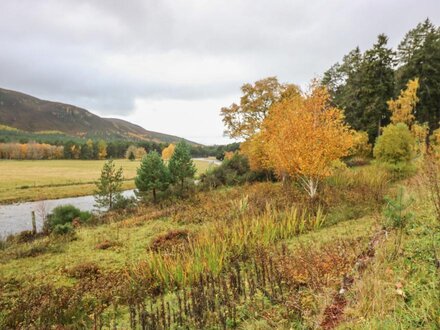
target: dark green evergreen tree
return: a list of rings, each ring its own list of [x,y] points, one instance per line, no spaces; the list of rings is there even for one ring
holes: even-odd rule
[[[440,115],[440,29],[427,19],[423,23],[419,23],[416,27],[408,32],[398,47],[397,57],[399,66],[396,72],[396,94],[405,87],[408,80],[418,77],[420,86],[418,92],[419,101],[416,106],[415,111],[416,120],[420,122],[427,122],[432,130],[439,127]]]
[[[369,134],[370,138],[377,137],[380,133],[381,127],[385,126],[389,123],[390,113],[386,102],[394,96],[394,53],[392,49],[387,47],[388,38],[384,34],[380,34],[372,49],[366,51],[363,57],[362,64],[360,70],[360,74],[362,78],[362,85],[360,93],[360,105],[363,109],[363,113],[361,121],[364,130]]]
[[[152,191],[154,203],[157,201],[157,191],[162,191],[166,190],[169,185],[170,181],[170,177],[169,172],[162,159],[157,151],[152,151],[142,158],[141,164],[137,171],[137,175],[135,179],[135,183],[137,190],[137,194],[141,196],[145,196],[148,192]]]
[[[360,97],[362,82],[360,69],[362,62],[362,54],[358,46],[346,55],[345,55],[341,64],[337,63],[324,73],[323,82],[327,87],[332,97],[334,105],[344,110],[345,112],[347,122],[354,128],[359,130],[363,129],[361,121],[363,113],[363,109],[361,106]]]
[[[168,166],[171,176],[173,183],[179,183],[182,191],[184,187],[184,183],[186,178],[194,178],[195,172],[196,174],[196,169],[191,157],[189,145],[182,141],[177,144],[173,154],[169,162]]]
[[[372,48],[367,50],[363,55],[357,47],[344,57],[342,64],[337,63],[325,73],[322,81],[327,87],[331,93],[334,104],[345,111],[347,121],[354,129],[367,131],[372,141],[380,132],[380,128],[388,124],[390,114],[387,108],[386,102],[394,96],[394,53],[391,48],[387,47],[387,37],[381,33]]]

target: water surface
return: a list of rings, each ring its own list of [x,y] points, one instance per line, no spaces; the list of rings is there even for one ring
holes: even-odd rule
[[[32,221],[31,212],[35,210],[36,216],[37,230],[41,230],[43,223],[43,214],[49,214],[56,206],[70,204],[84,211],[100,211],[93,205],[95,204],[94,197],[89,195],[90,196],[73,197],[58,199],[47,200],[32,202],[17,203],[6,205],[0,205],[0,236],[4,237],[10,234],[15,234],[25,230],[32,230]],[[134,196],[134,190],[128,190],[123,192],[124,197],[129,197]]]

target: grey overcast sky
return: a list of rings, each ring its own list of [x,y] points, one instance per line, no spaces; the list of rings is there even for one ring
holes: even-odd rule
[[[396,46],[407,31],[428,17],[436,24],[440,25],[440,0],[226,0],[0,0],[0,87],[21,91],[41,98],[73,104],[87,109],[102,116],[122,118],[138,124],[149,130],[173,134],[206,144],[229,142],[223,135],[223,127],[219,113],[220,108],[238,100],[241,84],[276,74],[281,81],[305,85],[312,78],[318,76],[358,44],[363,51],[371,46],[379,33],[388,34],[391,46]]]

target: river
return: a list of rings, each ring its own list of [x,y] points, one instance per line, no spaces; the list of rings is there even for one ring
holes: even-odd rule
[[[6,205],[0,205],[0,237],[5,237],[11,234],[15,234],[25,230],[32,230],[32,223],[31,212],[35,210],[36,216],[37,230],[41,230],[43,223],[43,214],[49,214],[56,206],[70,204],[84,211],[98,211],[95,207],[94,196],[90,195],[89,196],[73,197],[58,199],[30,202],[17,203]],[[134,190],[128,190],[123,192],[124,197],[129,197],[134,196]]]
[[[79,197],[73,197],[58,199],[29,202],[17,203],[6,205],[0,205],[0,238],[5,237],[11,234],[15,234],[25,230],[32,230],[32,221],[31,212],[35,210],[36,216],[37,230],[41,230],[43,223],[43,214],[49,214],[56,206],[70,204],[78,208],[83,211],[99,211],[94,206],[95,202],[93,196],[83,196]],[[220,165],[222,162],[215,159],[205,158],[192,158],[195,160],[204,161],[211,164]],[[124,197],[129,197],[134,196],[134,190],[128,190],[123,192]]]

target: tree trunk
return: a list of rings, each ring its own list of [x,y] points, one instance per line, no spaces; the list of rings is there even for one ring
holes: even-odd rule
[[[319,181],[317,178],[313,178],[311,177],[307,178],[302,176],[300,178],[301,181],[300,182],[303,187],[306,191],[310,198],[311,199],[315,198],[317,194]]]
[[[378,136],[377,134],[378,138],[381,134],[381,118],[379,118],[378,123]]]
[[[157,189],[153,188],[153,200],[156,204],[156,190]]]

